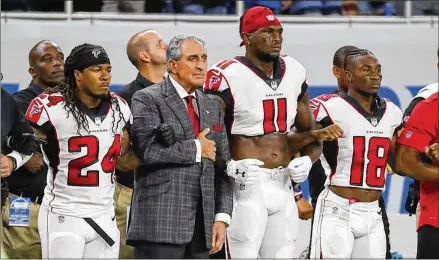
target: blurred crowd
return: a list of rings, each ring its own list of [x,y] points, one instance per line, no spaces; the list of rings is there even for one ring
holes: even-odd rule
[[[347,0],[330,1],[306,0],[244,0],[246,9],[256,5],[266,6],[277,14],[318,16],[321,15],[367,15],[390,16],[400,16],[404,15],[405,1],[389,1],[371,0],[367,1]],[[73,6],[74,12],[106,12],[139,13],[175,13],[198,14],[211,14],[222,15],[235,13],[236,0],[73,0]],[[65,4],[63,0],[1,0],[1,11],[29,11],[52,12],[64,12],[64,8]],[[412,15],[439,15],[439,1],[435,0],[427,1],[412,1]]]

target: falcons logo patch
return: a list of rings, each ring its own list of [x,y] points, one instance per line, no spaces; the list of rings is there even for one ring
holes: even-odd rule
[[[223,75],[218,71],[214,70],[210,70],[207,74],[205,83],[204,88],[207,91],[218,91],[221,85]]]
[[[211,89],[213,85],[219,81],[219,78],[214,76],[212,76],[209,83],[209,89]]]
[[[100,53],[101,53],[101,50],[97,49],[96,49],[92,51],[93,56],[96,58],[98,58]]]
[[[36,104],[34,104],[31,109],[29,113],[29,116],[32,117],[33,115],[41,113],[41,108]]]

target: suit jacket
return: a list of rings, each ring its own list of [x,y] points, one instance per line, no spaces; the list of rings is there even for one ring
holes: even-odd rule
[[[131,108],[131,103],[132,97],[137,91],[155,84],[144,77],[138,72],[136,79],[119,90],[117,94],[125,100]],[[122,172],[116,169],[115,172],[117,182],[123,185],[132,189],[134,182],[134,171]]]
[[[135,245],[136,241],[144,241],[165,243],[182,244],[188,243],[192,240],[195,224],[197,206],[200,198],[202,199],[206,244],[207,249],[211,247],[212,228],[215,213],[228,213],[231,217],[232,209],[232,193],[234,181],[225,174],[225,164],[230,158],[227,136],[220,107],[216,101],[210,99],[198,89],[196,95],[200,121],[200,130],[207,128],[211,129],[207,137],[217,143],[216,162],[203,158],[200,163],[196,163],[196,151],[195,136],[191,121],[188,115],[186,105],[168,78],[162,82],[136,92],[133,97],[132,102],[133,123],[131,127],[131,136],[134,150],[138,158],[143,161],[144,166],[135,171],[135,181],[127,239],[128,244]],[[164,147],[154,141],[153,127],[160,123],[167,123],[173,127],[177,142],[170,147]]]
[[[33,173],[28,170],[24,167],[21,167],[8,177],[7,180],[9,187],[10,192],[19,195],[23,192],[23,196],[38,197],[43,198],[44,194],[44,189],[47,184],[47,175],[48,167],[45,163],[44,165],[37,173]],[[12,95],[16,103],[18,108],[25,114],[32,100],[37,97],[44,92],[43,87],[39,86],[32,81],[27,88],[17,92]]]

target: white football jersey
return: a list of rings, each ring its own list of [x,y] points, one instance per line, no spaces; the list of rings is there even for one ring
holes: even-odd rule
[[[100,117],[90,117],[83,112],[85,119],[88,123],[89,132],[81,127],[80,134],[77,133],[78,125],[72,114],[68,114],[64,106],[64,98],[59,94],[55,93],[50,95],[43,94],[33,100],[29,106],[26,116],[33,127],[40,129],[46,133],[48,145],[44,145],[45,158],[49,167],[43,205],[48,206],[54,213],[82,218],[87,217],[91,218],[100,216],[110,210],[114,210],[113,199],[115,185],[114,174],[117,159],[121,151],[121,138],[124,128],[132,119],[130,109],[124,100],[112,93],[110,94],[116,98],[120,108],[120,113],[116,110],[116,103],[106,105],[102,103]]]
[[[326,180],[326,185],[330,185],[348,187],[355,187],[369,189],[384,190],[385,186],[387,159],[391,144],[391,140],[396,129],[401,125],[402,117],[402,112],[399,107],[387,100],[377,97],[375,104],[373,113],[365,111],[354,99],[343,93],[338,94],[330,94],[322,95],[311,100],[310,104],[317,122],[324,127],[334,124],[338,125],[344,132],[345,137],[331,142],[324,142],[323,151],[321,158],[322,165],[328,178]]]
[[[217,63],[209,69],[204,87],[204,91],[208,93],[219,94],[225,101],[229,112],[227,121],[229,133],[236,135],[255,136],[277,132],[285,133],[290,131],[295,119],[297,111],[297,100],[301,98],[305,93],[307,88],[306,75],[306,70],[301,64],[291,57],[287,56],[282,56],[275,63],[275,68],[272,77],[268,77],[248,60],[244,57],[237,57],[231,60],[224,60]]]

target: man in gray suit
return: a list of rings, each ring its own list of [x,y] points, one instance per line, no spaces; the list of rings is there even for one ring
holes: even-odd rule
[[[232,189],[234,181],[225,174],[226,163],[230,157],[227,137],[219,104],[215,101],[210,99],[198,89],[203,85],[207,69],[207,56],[204,41],[194,36],[178,35],[170,41],[167,51],[167,62],[169,75],[164,81],[134,93],[132,101],[133,123],[131,127],[134,148],[137,155],[145,165],[135,171],[134,192],[127,238],[127,242],[135,247],[135,258],[208,258],[209,254],[217,253],[223,246],[226,228],[229,224],[232,210]]]

